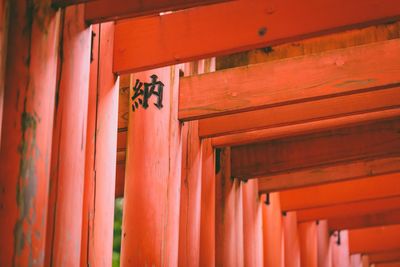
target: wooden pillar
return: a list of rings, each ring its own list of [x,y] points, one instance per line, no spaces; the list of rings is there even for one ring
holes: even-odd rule
[[[267,195],[263,195],[262,200],[264,203],[262,207],[263,213],[263,232],[264,264],[265,267],[275,266],[277,267],[281,267],[285,266],[284,255],[284,239],[282,223],[282,212],[280,204],[280,198],[279,193],[270,193],[269,197]],[[267,202],[270,204],[265,204]]]
[[[300,250],[298,230],[297,217],[297,212],[287,212],[283,217],[284,239],[284,243],[285,265],[287,267],[300,267]]]
[[[350,255],[350,267],[363,267],[362,259],[362,255],[360,254],[352,254],[354,255]]]
[[[55,108],[55,115],[51,161],[49,200],[46,243],[46,266],[79,266],[81,241],[83,192],[84,186],[85,152],[88,97],[91,38],[91,31],[84,21],[84,5],[75,5],[62,10],[61,29],[62,38],[61,42],[59,67]]]
[[[332,267],[335,267],[350,266],[350,259],[349,246],[348,231],[341,231],[336,234],[340,235],[340,240],[338,235],[336,238],[332,238],[332,242],[333,244],[331,245],[332,249]]]
[[[244,266],[249,267],[256,267],[263,266],[263,251],[262,218],[262,203],[258,191],[258,183],[257,179],[252,179],[243,185],[243,237],[244,243],[243,247],[244,251]]]
[[[204,139],[202,142],[202,157],[201,198],[201,212],[200,235],[200,266],[204,266],[215,267],[215,209],[216,211],[215,202],[216,191],[215,170],[215,165],[214,150],[211,144],[211,139]]]
[[[301,266],[314,267],[318,267],[318,260],[317,227],[316,223],[314,222],[308,222],[300,223],[299,226],[300,248],[301,258]]]
[[[149,107],[145,109],[139,105],[133,112],[130,107],[128,133],[124,199],[121,266],[174,266],[178,265],[179,222],[181,171],[181,125],[177,119],[179,69],[175,66],[143,72],[132,75],[134,85],[137,78],[142,82],[149,83],[153,74],[158,75],[158,81],[164,83],[163,106],[160,110],[152,103],[157,101],[153,98],[149,99]]]
[[[0,0],[0,147],[1,145],[1,135],[2,123],[3,111],[4,91],[4,84],[6,67],[7,49],[8,34],[9,20],[9,0]]]
[[[230,148],[224,148],[226,149],[216,151],[216,223],[216,227],[215,231],[216,235],[216,250],[215,252],[216,260],[215,266],[227,267],[244,266],[243,243],[243,234],[242,191],[242,186],[240,181],[231,177],[230,166]]]
[[[325,220],[320,220],[317,224],[317,234],[318,256],[318,267],[332,267],[332,254],[331,243],[331,239],[328,227],[328,222]]]
[[[57,58],[59,39],[59,15],[50,6],[51,2],[46,0],[14,0],[10,2],[10,19],[8,39],[7,60],[5,80],[4,104],[0,161],[0,248],[0,266],[44,266],[45,241],[51,147],[54,111],[54,101],[56,89]]]
[[[89,96],[88,121],[87,127],[84,195],[83,214],[82,233],[81,266],[110,266],[112,261],[113,230],[115,190],[116,157],[118,111],[119,79],[112,73],[112,54],[114,30],[114,23],[111,22],[93,26],[93,40],[92,59],[90,67]]]

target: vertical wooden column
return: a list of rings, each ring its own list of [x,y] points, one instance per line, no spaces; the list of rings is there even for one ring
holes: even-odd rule
[[[285,267],[300,267],[300,250],[298,230],[297,214],[294,210],[293,212],[289,212],[284,215],[283,218],[284,243],[285,265]]]
[[[269,196],[269,202],[266,195],[261,196],[264,203],[262,207],[263,213],[263,232],[264,264],[265,267],[273,266],[280,267],[285,267],[284,244],[284,239],[282,223],[282,213],[280,203],[280,198],[279,193],[271,193]],[[268,202],[269,204],[265,203]]]
[[[243,243],[243,235],[242,188],[240,180],[231,178],[230,161],[230,148],[224,148],[224,149],[216,151],[216,218],[215,226],[216,240],[215,238],[216,248],[215,252],[216,260],[215,266],[224,266],[228,267],[235,266],[244,266]]]
[[[84,21],[84,5],[76,5],[62,9],[61,30],[62,38],[60,43],[59,70],[57,84],[57,91],[55,107],[55,115],[51,161],[50,184],[50,191],[47,227],[46,246],[46,266],[78,266],[80,257],[84,179],[86,135],[89,77],[91,38],[91,31]]]
[[[332,254],[331,243],[331,239],[328,227],[328,223],[326,220],[322,220],[317,223],[317,235],[318,257],[318,267],[332,267]]]
[[[263,244],[262,211],[262,203],[259,194],[258,187],[258,183],[257,179],[252,179],[243,185],[243,229],[244,243],[243,247],[244,251],[244,266],[249,267],[256,267],[263,266]]]
[[[350,259],[349,246],[348,231],[341,231],[337,234],[340,234],[340,244],[338,244],[337,240],[339,239],[335,238],[332,238],[332,242],[333,244],[331,245],[332,249],[332,267],[335,267],[350,266]]]
[[[200,266],[204,266],[215,267],[215,199],[216,195],[215,190],[216,183],[215,178],[215,166],[214,149],[212,148],[211,139],[204,139],[202,142],[202,157],[201,198],[201,212],[200,235]]]
[[[4,85],[6,65],[7,52],[7,48],[9,21],[9,0],[0,0],[0,147],[1,145],[1,135],[2,123],[3,111],[4,91]]]
[[[158,76],[158,80],[164,83],[163,108],[159,109],[153,105],[154,98],[149,100],[149,106],[146,110],[141,106],[133,112],[130,107],[128,133],[124,199],[124,209],[123,214],[121,266],[176,266],[178,262],[179,222],[181,171],[181,125],[177,119],[179,68],[173,66],[140,73],[132,75],[134,85],[137,78],[142,82],[150,82],[150,77],[154,74]]]
[[[112,261],[113,230],[114,214],[117,135],[119,78],[112,73],[112,66],[114,22],[93,25],[93,43],[92,60],[90,68],[89,97],[86,156],[85,169],[85,180],[83,214],[81,266],[110,266]]]
[[[301,266],[314,267],[318,267],[318,254],[317,231],[317,227],[316,222],[308,222],[300,223],[299,226],[300,247],[301,257]]]
[[[55,93],[56,89],[57,57],[59,38],[59,15],[50,6],[51,2],[46,0],[14,0],[10,2],[10,17],[5,81],[4,102],[0,162],[0,266],[44,266],[44,259],[49,180],[49,176]]]
[[[355,254],[350,256],[350,267],[363,267],[362,259],[362,255],[360,254]]]

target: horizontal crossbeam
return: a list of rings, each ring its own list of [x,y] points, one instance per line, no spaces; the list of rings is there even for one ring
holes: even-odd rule
[[[371,227],[393,225],[400,224],[400,208],[398,210],[380,213],[371,214],[360,216],[354,216],[334,219],[328,220],[328,225],[329,229],[334,230],[344,230],[366,228]]]

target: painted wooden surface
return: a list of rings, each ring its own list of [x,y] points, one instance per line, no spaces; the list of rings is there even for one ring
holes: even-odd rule
[[[81,246],[83,197],[85,172],[85,155],[87,122],[91,37],[91,28],[86,26],[84,19],[84,5],[76,5],[62,10],[61,29],[62,39],[60,45],[60,60],[58,70],[54,125],[52,146],[49,197],[49,203],[46,238],[46,266],[79,266]]]
[[[296,212],[289,212],[283,216],[282,220],[284,235],[284,247],[285,267],[300,267],[300,249],[298,229],[297,216]]]
[[[36,1],[37,7],[34,14],[29,8],[29,2],[23,0],[10,1],[10,15],[8,41],[7,60],[5,79],[3,120],[0,159],[0,237],[0,266],[43,266],[45,245],[46,227],[52,135],[54,111],[54,101],[56,93],[57,62],[58,56],[60,19],[59,14],[51,9],[49,1]]]
[[[290,103],[306,102],[315,99],[327,98],[344,94],[350,94],[360,90],[394,84],[400,84],[400,40],[391,40],[366,45],[330,51],[322,53],[263,63],[219,71],[212,73],[189,77],[183,77],[180,81],[179,112],[179,119],[185,121],[222,115],[283,105]]]
[[[1,139],[2,126],[3,111],[4,93],[6,65],[7,53],[8,38],[9,18],[9,0],[1,0],[0,3],[0,141]],[[0,144],[1,147],[1,141]]]
[[[233,147],[232,150],[231,162],[232,174],[235,177],[242,177],[249,178],[304,169],[309,169],[325,165],[332,165],[346,162],[372,158],[381,158],[387,156],[394,156],[400,154],[400,136],[398,132],[400,129],[400,120],[396,120],[377,122],[376,123],[306,135],[283,139],[272,140],[268,142],[252,144],[243,146]]]
[[[267,176],[258,178],[259,184],[259,190],[264,193],[291,189],[330,183],[368,177],[400,172],[400,157],[388,157],[390,158],[374,159],[369,159],[358,161],[351,163],[347,163],[331,166],[323,166],[307,170]]]
[[[354,216],[341,218],[331,219],[329,221],[329,228],[333,230],[354,229],[364,228],[378,226],[392,225],[396,224],[400,224],[400,209],[396,210],[378,213],[371,213],[366,215],[360,216]]]
[[[380,252],[376,253],[372,253],[368,254],[369,260],[372,263],[383,263],[387,262],[400,261],[400,250],[392,250],[390,251]]]
[[[318,267],[332,267],[332,247],[331,236],[328,227],[328,222],[325,220],[318,220],[317,222],[316,220],[317,242],[317,255]]]
[[[365,200],[360,202],[356,202],[341,204],[334,205],[325,207],[315,208],[302,210],[297,212],[298,219],[300,222],[307,221],[326,219],[344,218],[354,216],[362,216],[374,213],[389,212],[394,211],[400,209],[400,197],[389,197],[389,198],[370,200]]]
[[[388,174],[390,175],[385,175],[362,179],[353,180],[329,184],[289,190],[281,192],[281,200],[282,210],[287,211],[321,207],[335,205],[352,202],[369,200],[383,198],[400,196],[400,185],[398,181],[400,174]]]
[[[90,22],[102,22],[142,16],[156,16],[163,12],[169,12],[198,6],[214,4],[221,2],[232,1],[230,0],[148,0],[144,1],[136,0],[127,1],[125,0],[97,0],[86,4],[86,20]]]
[[[331,239],[332,245],[331,244],[332,250],[332,267],[335,267],[350,266],[349,240],[348,231],[344,230],[346,231],[341,231],[337,233],[338,236]],[[340,234],[340,242],[339,244],[338,240]]]
[[[63,7],[71,5],[75,5],[92,1],[95,1],[93,0],[52,0],[52,2],[53,6],[58,7]]]
[[[400,225],[395,225],[391,226],[375,227],[370,228],[350,230],[349,233],[349,246],[351,254],[358,253],[362,253],[366,254],[370,253],[381,252],[391,250],[396,250],[400,249]]]
[[[250,3],[246,0],[239,0],[215,6],[203,7],[170,14],[164,16],[152,17],[122,21],[116,25],[116,44],[114,50],[114,72],[121,73],[142,70],[162,66],[249,49],[297,40],[310,36],[314,36],[336,31],[365,26],[376,23],[391,21],[399,16],[400,8],[396,0],[368,0],[360,2],[356,0],[326,1],[322,2],[316,1],[299,2],[294,0],[289,0],[274,2],[266,2],[262,0],[255,0]]]
[[[317,227],[316,222],[303,222],[298,225],[299,229],[300,252],[301,266],[314,267],[318,267],[318,248],[317,231]]]

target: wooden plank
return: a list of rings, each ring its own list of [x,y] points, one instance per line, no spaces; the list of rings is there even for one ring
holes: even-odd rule
[[[390,158],[376,159],[369,159],[332,166],[325,166],[319,167],[309,170],[304,170],[288,173],[267,176],[258,178],[259,184],[259,191],[265,193],[285,190],[310,186],[312,186],[354,179],[375,176],[392,173],[400,172],[400,157],[388,157]]]
[[[384,198],[400,196],[400,185],[399,181],[400,177],[399,173],[367,178],[329,184],[289,190],[281,192],[281,203],[283,211],[299,210],[330,206],[359,201],[363,201]]]
[[[342,94],[349,94],[359,90],[393,84],[400,83],[400,39],[392,40],[325,52],[321,54],[316,54],[234,68],[206,74],[180,78],[179,119],[184,121],[218,116],[252,110],[301,102],[330,97]]]
[[[233,1],[231,0],[145,0],[147,1],[137,0],[98,0],[86,4],[86,12],[85,17],[88,22],[95,23],[103,22],[113,20],[117,20],[125,18],[130,18],[142,16],[147,16],[158,15],[162,12],[168,12],[200,6],[213,4],[222,2]]]
[[[356,202],[350,203],[340,204],[323,207],[301,210],[297,212],[297,217],[299,222],[308,221],[313,221],[317,220],[328,219],[343,218],[353,216],[361,216],[370,214],[374,213],[378,213],[392,211],[400,209],[400,197],[390,197],[390,198],[371,200],[364,200],[360,202]]]
[[[268,129],[292,125],[345,116],[384,110],[392,108],[398,108],[400,103],[400,87],[394,87],[388,86],[388,88],[335,97],[307,102],[274,107],[211,118],[203,119],[199,121],[199,134],[202,138],[209,137],[213,137],[255,130]]]
[[[333,165],[365,159],[372,158],[382,158],[389,155],[399,155],[400,151],[400,119],[388,121],[381,121],[369,124],[306,135],[268,141],[268,142],[232,147],[231,156],[231,160],[232,176],[236,178],[248,178],[264,176],[273,174],[284,173],[300,170],[310,169],[321,166]]]
[[[334,230],[358,229],[363,228],[400,224],[400,209],[393,211],[371,214],[360,216],[353,216],[349,217],[332,219],[328,220],[329,229]]]
[[[357,0],[334,0],[301,2],[294,0],[274,1],[254,0],[250,3],[246,0],[239,0],[214,6],[202,7],[161,16],[122,21],[116,24],[114,55],[114,72],[119,73],[131,72],[224,54],[298,40],[307,37],[390,21],[399,18],[400,10],[397,0],[366,0],[361,2]]]
[[[387,262],[400,261],[400,249],[396,250],[394,250],[382,252],[368,254],[369,259],[370,263],[383,263]]]
[[[395,250],[400,249],[400,225],[393,225],[395,226],[377,227],[363,229],[349,230],[349,250],[351,254],[360,253],[367,253],[380,252],[390,250]]]

